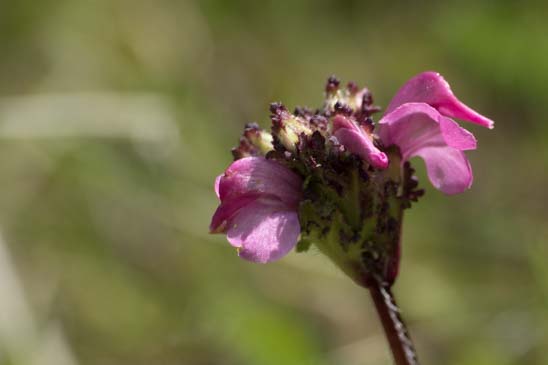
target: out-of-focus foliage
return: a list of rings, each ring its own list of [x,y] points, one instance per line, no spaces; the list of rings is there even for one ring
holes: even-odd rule
[[[209,221],[217,203],[212,187],[213,180],[231,161],[229,150],[237,141],[244,122],[255,120],[267,127],[268,102],[282,100],[290,109],[298,103],[313,106],[321,102],[323,82],[332,73],[371,87],[378,103],[385,106],[396,89],[412,75],[431,68],[442,73],[462,100],[496,121],[494,131],[470,127],[479,139],[479,150],[470,153],[475,173],[474,187],[464,195],[449,198],[429,187],[421,161],[415,161],[428,195],[405,215],[402,271],[395,288],[424,364],[475,365],[546,364],[548,343],[548,123],[544,113],[548,100],[548,6],[542,2],[455,1],[451,2],[282,1],[6,0],[0,6],[0,340],[0,365],[136,364],[390,364],[383,335],[366,292],[350,282],[319,254],[293,254],[277,263],[262,266],[241,261],[221,236],[207,235]]]

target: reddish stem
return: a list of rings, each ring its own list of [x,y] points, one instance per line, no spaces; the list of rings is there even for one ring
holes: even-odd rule
[[[415,349],[411,340],[406,326],[401,317],[399,309],[390,290],[389,286],[383,285],[375,281],[368,286],[373,300],[390,346],[396,365],[419,365]]]

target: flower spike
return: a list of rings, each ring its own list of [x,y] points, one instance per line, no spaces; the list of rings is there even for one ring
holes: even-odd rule
[[[491,128],[494,122],[469,108],[457,99],[442,76],[434,72],[425,72],[414,77],[400,89],[377,124],[371,116],[380,109],[373,104],[372,92],[351,82],[344,86],[333,76],[326,81],[324,107],[317,110],[297,106],[293,114],[279,102],[270,104],[271,134],[254,124],[247,124],[237,149],[232,150],[235,160],[215,182],[215,188],[220,204],[212,218],[210,229],[212,233],[224,233],[243,259],[262,263],[278,260],[297,246],[298,251],[304,251],[312,244],[328,256],[346,273],[360,285],[368,286],[374,283],[392,284],[397,277],[401,252],[400,235],[404,209],[410,208],[425,192],[420,188],[409,159],[418,156],[424,160],[429,180],[435,188],[446,194],[460,194],[472,186],[473,174],[464,151],[476,149],[476,138],[450,118],[459,118]]]

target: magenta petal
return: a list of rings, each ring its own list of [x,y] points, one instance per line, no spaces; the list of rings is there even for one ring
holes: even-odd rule
[[[263,195],[259,193],[248,193],[223,200],[213,215],[210,225],[210,233],[225,233],[232,218],[244,207],[262,197]]]
[[[405,83],[402,88],[398,91],[386,109],[386,115],[403,104],[413,102],[420,102],[428,104],[436,109],[443,115],[464,120],[492,129],[494,126],[494,122],[470,108],[456,98],[447,82],[439,73],[433,72],[424,72],[414,77]]]
[[[301,178],[286,167],[276,161],[268,160],[263,157],[247,157],[233,162],[228,168],[220,180],[218,189],[220,198],[223,201],[229,197],[254,192],[263,193],[276,196],[281,200],[290,206],[296,207],[301,197],[301,188],[302,182]]]
[[[388,158],[386,154],[377,149],[367,137],[356,131],[348,129],[340,129],[334,133],[335,136],[341,144],[345,146],[349,151],[361,157],[376,167],[384,169],[388,166]]]
[[[342,116],[337,115],[333,121],[333,133],[337,140],[351,152],[361,157],[370,163],[375,167],[383,169],[388,166],[388,157],[374,145],[372,139],[366,133],[356,126],[353,122]]]
[[[426,147],[417,151],[417,155],[423,158],[425,162],[429,179],[434,187],[443,192],[450,195],[461,193],[470,188],[473,180],[473,176],[470,164],[463,152],[450,147],[441,148],[437,147]]]
[[[281,258],[291,251],[296,244],[300,233],[300,226],[298,216],[296,212],[287,210],[280,202],[268,199],[258,199],[240,210],[234,217],[229,226],[227,232],[227,239],[233,246],[239,248],[239,255],[243,258],[250,261],[261,263],[271,262]]]
[[[251,261],[266,263],[282,257],[296,244],[300,232],[300,228],[297,211],[302,194],[302,182],[301,178],[279,162],[268,160],[263,157],[248,157],[236,161],[216,180],[215,189],[222,202],[212,218],[210,229],[211,233],[226,233],[229,241],[233,246],[238,247],[240,256]]]
[[[390,113],[386,114],[378,123],[378,133],[385,146],[398,145],[403,158],[407,159],[415,155],[416,150],[425,146],[443,146],[447,144],[441,131],[438,119],[442,117],[435,109],[424,103],[407,103],[402,105]]]
[[[476,149],[477,145],[477,141],[472,133],[461,127],[454,121],[448,118],[441,116],[439,119],[441,131],[446,142],[450,146],[460,150],[471,150]]]
[[[352,130],[359,131],[359,130],[358,126],[349,119],[341,115],[336,115],[333,119],[333,132],[335,132],[340,129],[348,129]]]

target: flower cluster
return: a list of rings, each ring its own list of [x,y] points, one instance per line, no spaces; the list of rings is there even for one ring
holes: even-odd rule
[[[281,103],[273,103],[270,107],[272,125],[270,134],[253,123],[247,125],[237,147],[233,149],[234,162],[216,179],[215,190],[221,202],[212,219],[210,230],[214,233],[224,233],[243,259],[263,263],[280,259],[296,246],[298,251],[305,251],[313,243],[359,284],[366,286],[371,279],[391,284],[397,276],[400,253],[400,234],[403,211],[423,195],[409,161],[414,155],[424,159],[429,180],[434,187],[447,194],[461,193],[471,186],[473,177],[469,162],[463,151],[476,149],[475,137],[450,118],[458,118],[493,129],[493,122],[466,106],[454,96],[447,82],[436,72],[425,72],[409,80],[397,93],[377,123],[371,117],[381,109],[374,105],[371,92],[352,83],[343,88],[335,77],[330,77],[326,85],[324,106],[320,109],[296,108],[292,114]]]

